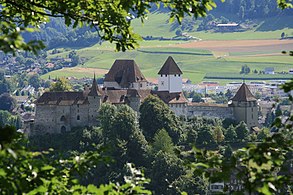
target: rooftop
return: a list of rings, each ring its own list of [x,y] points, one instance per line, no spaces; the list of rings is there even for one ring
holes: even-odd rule
[[[179,74],[183,74],[181,70],[180,69],[177,64],[171,56],[169,56],[164,64],[158,73],[159,74],[164,75],[162,74],[168,75]]]
[[[249,89],[247,85],[244,82],[240,87],[235,95],[231,100],[233,101],[246,102],[252,101],[256,101],[256,99]]]
[[[147,82],[147,81],[144,76],[141,72],[138,66],[135,62],[136,61],[132,60],[118,59],[120,60],[115,60],[115,61],[108,73],[106,75],[104,81],[107,82],[116,82],[123,88],[128,88],[130,85],[130,83],[139,82]]]

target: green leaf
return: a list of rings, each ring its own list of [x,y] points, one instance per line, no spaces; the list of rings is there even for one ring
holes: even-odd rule
[[[0,176],[5,177],[6,175],[6,173],[4,169],[0,169]]]

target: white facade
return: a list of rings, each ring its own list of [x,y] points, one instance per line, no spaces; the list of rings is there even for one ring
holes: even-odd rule
[[[182,92],[182,75],[178,74],[174,74],[176,75],[159,75],[158,82],[158,91],[167,91],[171,93]]]

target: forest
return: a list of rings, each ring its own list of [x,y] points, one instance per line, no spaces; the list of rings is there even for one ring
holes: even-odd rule
[[[259,192],[263,194],[286,193],[292,190],[290,166],[292,158],[292,131],[286,131],[293,127],[281,123],[277,117],[275,124],[275,133],[271,137],[269,128],[265,128],[258,132],[250,132],[244,123],[237,124],[232,120],[227,119],[223,120],[199,117],[187,118],[177,117],[162,100],[150,95],[142,104],[140,108],[140,117],[127,105],[116,106],[109,104],[103,104],[99,112],[100,125],[96,127],[80,128],[61,134],[48,134],[25,138],[8,127],[1,128],[0,173],[0,184],[1,193],[8,194],[12,192],[34,194],[45,192],[54,193],[86,193],[151,194],[205,194],[213,192],[210,187],[211,182],[224,182],[223,193]],[[288,121],[292,120],[292,116]]]
[[[51,17],[50,22],[41,25],[41,30],[32,33],[28,32],[24,33],[23,36],[26,41],[36,40],[40,40],[44,41],[47,49],[52,49],[61,47],[76,48],[87,47],[95,44],[101,42],[101,38],[95,29],[88,26],[73,28],[73,25],[67,27],[64,22],[64,19]],[[249,20],[253,20],[266,17],[280,17],[288,15],[292,15],[293,10],[280,10],[276,1],[274,0],[261,0],[257,1],[253,0],[248,1],[246,0],[228,0],[224,2],[217,0],[216,3],[217,7],[215,11],[224,15],[228,14],[233,15],[239,19],[236,21],[243,22]],[[150,13],[170,13],[170,8],[166,7],[162,3],[159,7],[155,4],[151,4]],[[182,23],[181,29],[190,30],[190,29],[194,30],[195,20],[185,18]],[[178,25],[176,21],[169,26],[171,26],[170,30],[174,30]],[[226,19],[218,18],[218,20],[223,21],[228,20]],[[210,14],[213,15],[214,11],[211,11]],[[202,28],[197,29],[201,30]],[[213,18],[214,20],[217,18]]]

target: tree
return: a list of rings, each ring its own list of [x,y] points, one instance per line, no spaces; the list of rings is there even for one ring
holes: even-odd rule
[[[27,58],[29,59],[26,59],[24,65],[25,63],[25,67],[28,69],[32,67],[31,66],[35,63],[35,60],[31,58]]]
[[[0,110],[0,126],[3,126],[7,125],[16,127],[18,130],[21,126],[21,121],[19,116],[15,116],[8,112],[9,111],[4,110]]]
[[[10,89],[9,85],[4,77],[3,80],[0,80],[0,95],[4,93],[8,93]]]
[[[41,84],[41,80],[38,74],[34,74],[30,76],[29,75],[28,81],[29,85],[30,85],[36,89],[38,89],[39,88]]]
[[[240,73],[241,74],[249,74],[250,73],[250,69],[247,65],[243,65],[245,66],[242,66]]]
[[[164,3],[164,6],[168,7],[171,11],[170,16],[171,20],[177,19],[180,23],[185,14],[192,16],[196,18],[200,16],[205,16],[207,11],[216,6],[213,0],[201,0],[200,3],[196,0],[189,0],[183,4],[180,2],[164,2],[157,0],[153,0],[141,2],[132,0],[127,2],[119,1],[101,1],[98,3],[92,0],[86,2],[69,0],[63,1],[52,0],[50,1],[44,0],[36,1],[25,1],[27,0],[11,1],[4,0],[0,2],[2,8],[0,12],[1,20],[7,23],[1,23],[0,50],[7,52],[14,52],[18,49],[21,49],[35,52],[44,46],[41,41],[33,40],[26,43],[22,38],[23,32],[31,32],[37,29],[44,23],[49,21],[49,17],[58,18],[63,17],[66,25],[76,27],[80,25],[87,25],[96,29],[102,40],[107,40],[116,43],[116,49],[124,51],[136,47],[139,37],[131,27],[132,18],[139,18],[142,22],[147,16],[148,10],[154,4]]]
[[[284,39],[285,37],[285,32],[282,32],[281,35],[281,39]]]
[[[58,92],[70,91],[72,90],[72,86],[71,85],[66,78],[62,77],[63,78],[58,78],[56,82],[51,84],[51,86],[49,90],[52,91],[60,91]]]
[[[144,178],[144,174],[135,168],[131,164],[127,164],[128,173],[125,177],[125,180],[119,184],[115,184],[110,182],[97,187],[91,184],[87,185],[81,184],[79,180],[83,177],[82,172],[89,172],[91,168],[101,162],[101,156],[95,151],[90,151],[76,155],[71,155],[68,157],[63,156],[60,158],[58,154],[53,158],[48,157],[49,152],[32,152],[27,149],[29,148],[22,146],[25,141],[22,134],[16,132],[16,129],[12,127],[7,126],[3,128],[0,126],[0,178],[1,194],[41,194],[45,193],[52,194],[127,194],[150,194],[150,191],[146,190],[144,186],[149,181]]]
[[[275,117],[278,117],[282,115],[282,112],[280,104],[278,104],[276,109],[275,112]]]
[[[267,112],[265,120],[265,126],[267,127],[271,127],[273,123],[274,119],[275,121],[275,116],[274,112]]]
[[[157,132],[154,137],[154,141],[152,145],[152,150],[154,154],[158,153],[159,151],[163,151],[165,153],[174,154],[174,145],[171,138],[166,130],[162,129]]]
[[[234,129],[233,125],[230,125],[227,130],[225,134],[225,140],[228,142],[232,143],[236,141],[237,135],[235,131],[235,127]]]
[[[175,144],[179,141],[182,131],[179,119],[177,117],[174,113],[163,101],[156,97],[151,95],[146,98],[142,103],[140,107],[140,114],[139,123],[144,135],[148,141],[152,141],[154,137],[154,136],[159,130],[164,129],[166,130],[172,139]]]
[[[3,93],[5,94],[0,95],[0,110],[12,111],[15,108],[16,104],[16,100],[7,93]]]
[[[177,29],[175,33],[176,35],[177,36],[182,36],[182,32],[179,28],[178,31]]]
[[[194,92],[190,94],[191,98],[192,98],[192,102],[203,102],[202,98],[203,96],[203,95],[199,93],[194,93]]]
[[[228,89],[225,94],[225,95],[229,101],[233,96],[233,94],[231,90],[229,89]]]
[[[71,60],[71,65],[74,66],[78,65],[80,61],[79,57],[76,52],[77,51],[71,51],[68,56]]]
[[[215,126],[213,132],[213,137],[215,142],[219,144],[220,143],[224,141],[225,137],[223,134],[223,132],[221,128],[221,126]]]
[[[213,135],[212,130],[211,132],[212,127],[207,125],[204,125],[203,127],[198,130],[198,136],[196,142],[197,145],[204,146],[208,146],[210,144],[214,143]]]
[[[111,145],[112,149],[110,155],[116,160],[120,167],[124,166],[126,162],[130,162],[134,163],[138,166],[143,166],[146,162],[144,158],[146,152],[148,143],[146,141],[144,136],[139,128],[136,114],[130,107],[126,105],[122,105],[118,107],[110,104],[103,104],[99,112],[99,120],[101,124],[102,132],[105,146]]]
[[[237,135],[237,139],[241,141],[248,140],[249,136],[249,130],[246,125],[245,122],[241,121],[235,128],[235,131]]]
[[[268,128],[262,128],[261,130],[257,135],[257,140],[261,141],[267,138],[267,136],[268,138],[270,133]]]
[[[155,192],[155,194],[178,194],[178,190],[174,184],[181,176],[184,172],[183,165],[182,167],[183,162],[175,155],[163,152],[161,149],[153,158],[154,158],[151,164],[151,171],[149,175],[149,176],[151,180],[150,186],[149,186],[151,190]]]

